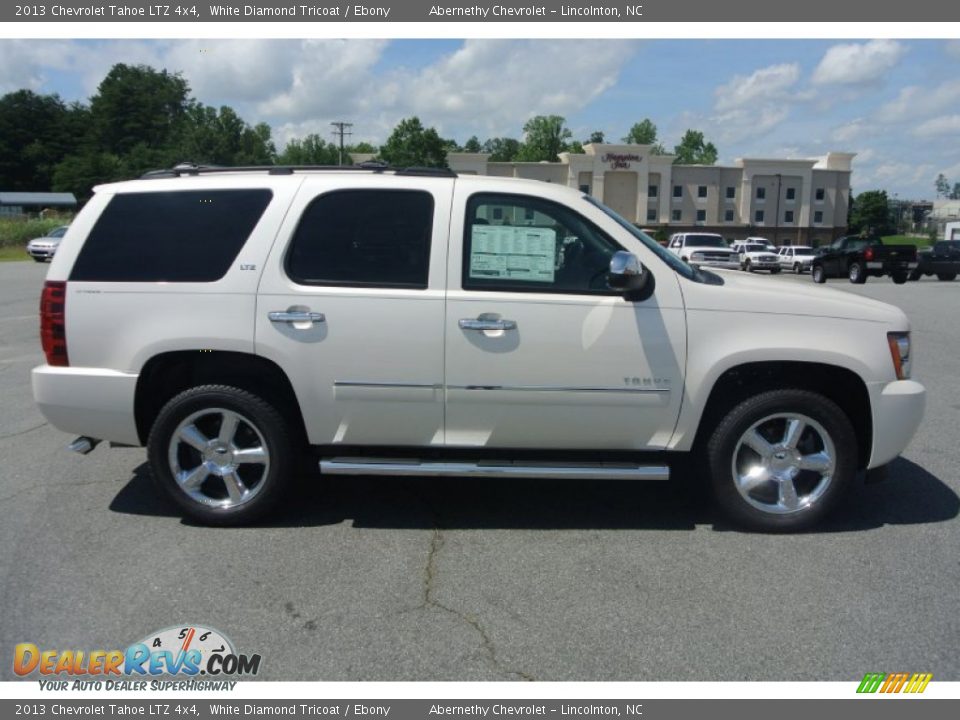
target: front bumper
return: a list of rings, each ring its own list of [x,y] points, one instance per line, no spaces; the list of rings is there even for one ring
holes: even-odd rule
[[[740,262],[738,258],[726,261],[712,260],[699,260],[691,259],[690,264],[698,267],[719,268],[733,269],[737,270],[741,268]]]
[[[57,248],[33,247],[28,246],[26,249],[27,253],[36,258],[51,259],[54,255]]]
[[[886,383],[872,383],[869,387],[872,411],[873,435],[873,444],[868,469],[884,465],[899,455],[907,446],[918,429],[924,415],[926,392],[924,386],[912,380],[903,380]]]
[[[134,414],[134,401],[138,375],[97,368],[58,367],[43,365],[33,369],[31,375],[33,395],[41,413],[51,425],[64,432],[125,444],[140,445]]]

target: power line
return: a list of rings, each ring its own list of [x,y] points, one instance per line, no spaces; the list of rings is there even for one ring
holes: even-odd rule
[[[344,137],[354,134],[348,130],[354,124],[340,121],[330,123],[335,128],[332,134],[339,137],[339,152],[338,165],[343,165],[344,147]]]

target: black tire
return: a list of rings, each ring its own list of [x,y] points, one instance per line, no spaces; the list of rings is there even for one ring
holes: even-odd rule
[[[794,263],[793,268],[793,272],[798,275],[803,273],[802,263]]]
[[[814,283],[822,284],[826,282],[826,275],[822,265],[813,265],[811,271],[811,277]]]
[[[777,267],[775,268],[771,268],[771,271],[770,269],[771,274],[778,274],[781,272],[781,268]]]
[[[920,279],[922,275],[921,271],[916,270],[912,270],[909,275],[909,279],[912,281],[916,281]]]
[[[852,262],[848,268],[848,277],[850,282],[854,284],[865,284],[867,277],[864,266],[859,262]]]
[[[856,474],[858,453],[856,435],[850,420],[836,404],[820,394],[798,389],[784,389],[765,392],[742,401],[728,412],[708,441],[705,455],[714,497],[722,512],[739,527],[766,532],[790,532],[804,530],[817,524],[835,508],[852,484]],[[758,431],[773,431],[775,437],[779,437],[778,423],[788,426],[788,418],[779,419],[778,415],[802,417],[811,422],[801,433],[795,452],[812,454],[826,451],[827,443],[816,444],[822,430],[829,437],[833,447],[832,464],[826,471],[801,470],[790,482],[799,503],[795,509],[776,512],[759,508],[774,496],[781,498],[779,489],[781,482],[772,478],[757,484],[749,491],[739,491],[735,477],[735,462],[746,462],[749,467],[752,450],[740,441],[755,424],[761,423]],[[762,502],[760,492],[772,495]],[[811,493],[804,495],[803,490],[809,487]],[[770,439],[771,448],[779,447]]]
[[[952,281],[956,279],[958,273],[937,273],[937,278],[942,281]]]
[[[238,388],[220,385],[206,385],[189,389],[172,398],[161,410],[150,432],[147,445],[148,458],[153,478],[158,487],[180,507],[185,517],[207,525],[237,525],[250,523],[266,515],[281,497],[294,468],[297,456],[289,424],[273,405],[256,395]],[[216,474],[207,474],[193,493],[209,500],[198,500],[176,481],[171,456],[176,459],[177,467],[188,464],[196,470],[209,463],[193,443],[178,440],[174,450],[173,439],[179,426],[192,416],[197,417],[193,427],[207,443],[207,453],[216,459],[216,452],[228,453],[226,464],[217,468],[234,468],[240,484],[249,497],[234,500],[229,492],[226,479]],[[228,415],[238,418],[236,429],[229,437],[229,450],[211,447]],[[233,451],[266,450],[266,462],[234,461]],[[219,415],[220,425],[215,424]]]
[[[892,280],[896,284],[905,284],[908,279],[908,274],[905,272],[896,272],[891,275]]]
[[[32,256],[34,261],[38,263],[41,263],[45,262],[45,259],[41,257],[33,256]]]
[[[744,264],[744,269],[748,272],[753,272],[752,264],[750,260],[748,259],[747,259]]]

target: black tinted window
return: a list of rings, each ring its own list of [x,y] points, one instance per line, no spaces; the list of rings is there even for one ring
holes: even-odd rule
[[[73,268],[70,279],[79,281],[212,282],[224,276],[270,202],[272,191],[264,189],[185,191],[118,194],[112,198],[91,231]]]
[[[304,211],[286,258],[287,273],[296,283],[305,284],[427,288],[433,214],[433,198],[429,193],[421,191],[373,190],[345,190],[318,196]]]

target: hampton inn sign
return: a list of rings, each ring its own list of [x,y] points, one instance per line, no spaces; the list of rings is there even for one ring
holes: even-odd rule
[[[642,158],[638,154],[616,153],[605,153],[602,157],[602,162],[609,164],[611,170],[622,169],[630,169],[632,162],[640,162]]]

